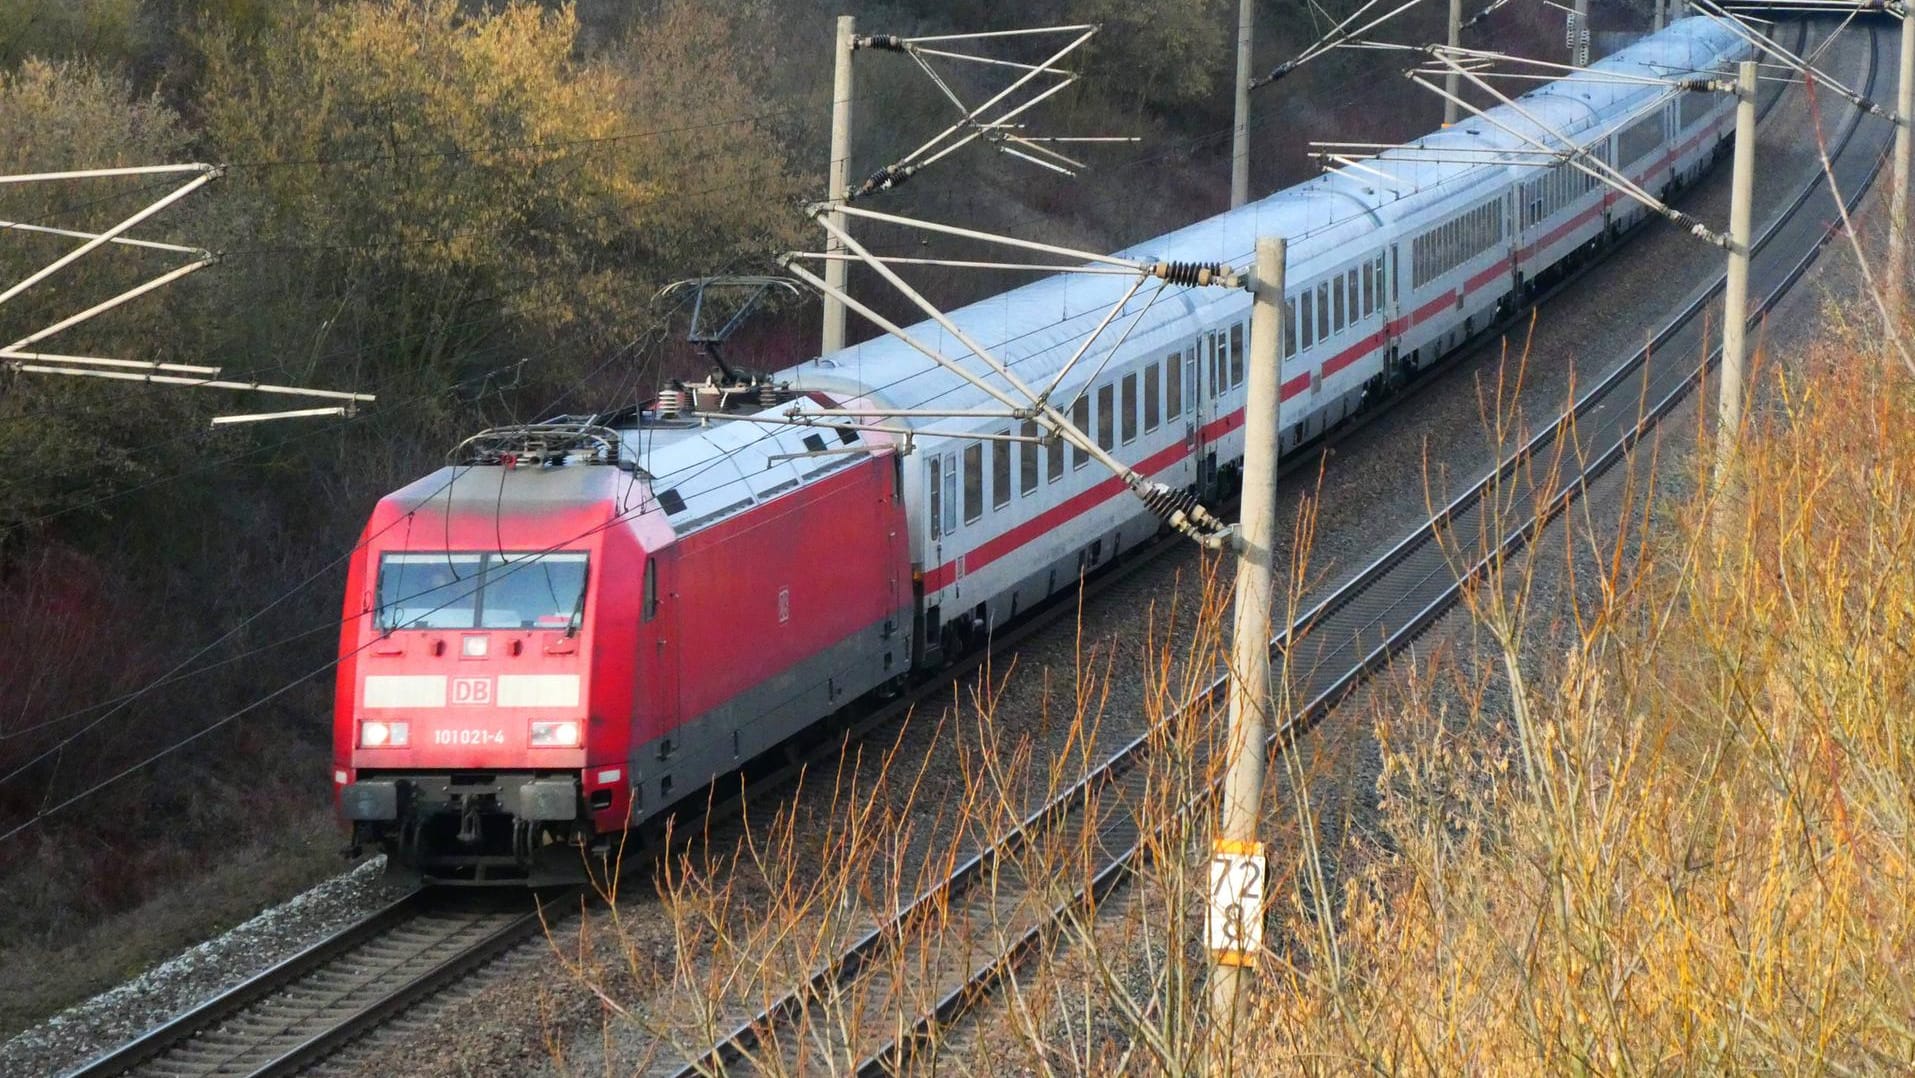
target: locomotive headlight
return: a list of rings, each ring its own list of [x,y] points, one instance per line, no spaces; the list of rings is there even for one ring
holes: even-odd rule
[[[576,721],[533,721],[530,726],[529,744],[533,747],[575,747],[579,744],[580,734],[580,724]]]
[[[404,722],[365,721],[361,724],[360,745],[367,748],[392,747],[405,747],[409,742],[409,724]]]

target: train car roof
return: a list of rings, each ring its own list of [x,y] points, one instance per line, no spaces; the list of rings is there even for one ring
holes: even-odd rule
[[[1289,279],[1301,282],[1380,248],[1379,234],[1396,235],[1395,226],[1441,217],[1473,205],[1482,188],[1509,183],[1512,172],[1535,172],[1507,152],[1530,146],[1529,137],[1560,145],[1559,134],[1586,142],[1632,120],[1671,91],[1667,87],[1623,80],[1618,75],[1662,78],[1714,71],[1741,46],[1737,36],[1709,19],[1688,18],[1564,79],[1540,87],[1508,104],[1363,162],[1364,169],[1343,168],[1118,252],[1120,256],[1248,266],[1256,235],[1287,236]],[[1129,284],[1121,277],[1059,274],[947,312],[953,322],[1005,360],[1026,384],[1046,384]],[[866,397],[886,407],[972,409],[994,404],[982,390],[893,337],[881,336],[779,373],[799,387],[824,389],[844,398]],[[1144,311],[1126,347],[1165,347],[1190,335],[1185,317],[1200,310],[1222,316],[1250,305],[1246,293],[1168,286],[1151,302],[1149,285],[1131,301],[1115,327]],[[944,328],[927,319],[905,328],[926,345],[1001,385],[984,364]],[[1097,363],[1080,363],[1064,386],[1073,390],[1095,371]],[[1487,161],[1477,165],[1454,156],[1464,148]]]
[[[1365,160],[1362,169],[1341,168],[1116,253],[1125,257],[1247,266],[1258,234],[1288,237],[1287,273],[1298,282],[1380,250],[1380,237],[1476,205],[1485,187],[1501,191],[1515,173],[1535,172],[1507,152],[1567,136],[1584,143],[1632,120],[1669,89],[1615,78],[1616,74],[1664,78],[1714,71],[1743,48],[1734,33],[1708,19],[1689,17],[1591,66],[1469,120]],[[628,447],[652,477],[652,489],[684,503],[670,518],[679,535],[721,520],[820,473],[842,467],[854,454],[803,455],[839,442],[835,432],[747,421],[678,428],[651,426],[628,432]],[[1056,274],[946,313],[952,321],[1008,363],[1028,385],[1046,385],[1129,284],[1126,277]],[[979,388],[893,337],[880,336],[778,373],[796,387],[888,408],[980,409],[996,403]],[[1150,285],[1140,290],[1104,337],[1108,343],[1135,317],[1126,349],[1172,348],[1189,337],[1192,314],[1223,321],[1249,308],[1250,297],[1242,291],[1171,286],[1152,298]],[[929,319],[904,327],[917,340],[1002,388],[1004,383],[948,331]],[[1063,399],[1090,379],[1099,364],[1086,360],[1065,380]],[[919,428],[949,426],[948,421],[902,420]],[[786,405],[757,412],[759,418],[775,419]]]

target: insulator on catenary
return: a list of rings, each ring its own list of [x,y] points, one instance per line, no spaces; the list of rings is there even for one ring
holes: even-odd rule
[[[1156,262],[1151,269],[1152,275],[1173,284],[1189,286],[1205,286],[1222,280],[1227,274],[1225,268],[1213,265],[1183,262]]]
[[[856,43],[859,48],[870,48],[893,51],[903,51],[907,48],[904,41],[899,35],[867,35],[858,38]]]
[[[1180,488],[1173,488],[1161,483],[1137,481],[1133,485],[1134,491],[1151,511],[1175,530],[1208,546],[1214,546],[1219,538],[1227,532],[1228,527],[1205,508],[1193,493]]]
[[[882,191],[889,190],[904,183],[918,170],[919,166],[915,165],[900,166],[888,165],[871,174],[856,191],[852,192],[851,198],[864,197]]]
[[[1295,61],[1286,61],[1270,70],[1266,75],[1259,79],[1254,80],[1251,84],[1252,89],[1278,81],[1296,67]]]

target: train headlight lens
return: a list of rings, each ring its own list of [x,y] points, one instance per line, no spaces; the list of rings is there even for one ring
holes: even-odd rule
[[[405,747],[409,742],[409,724],[404,722],[364,721],[361,726],[360,746],[368,748],[393,747]]]
[[[575,747],[579,745],[581,729],[578,721],[535,721],[531,723],[529,743],[532,747]]]

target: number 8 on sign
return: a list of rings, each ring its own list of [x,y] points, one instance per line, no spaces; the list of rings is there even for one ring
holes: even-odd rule
[[[1262,843],[1219,839],[1214,842],[1209,875],[1209,904],[1206,920],[1207,944],[1222,963],[1253,967],[1262,944],[1263,928],[1265,862]]]

